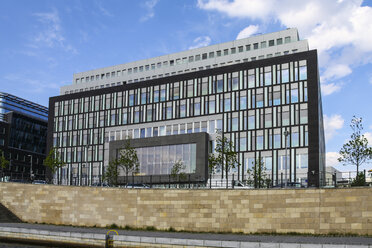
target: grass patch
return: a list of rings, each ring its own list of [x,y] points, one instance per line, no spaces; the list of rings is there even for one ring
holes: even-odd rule
[[[30,224],[39,224],[59,226],[78,227],[95,228],[104,229],[102,228],[111,229],[133,231],[146,231],[169,232],[189,233],[202,234],[224,234],[247,235],[251,235],[274,236],[297,236],[320,237],[365,237],[372,238],[372,235],[363,235],[352,233],[344,233],[332,232],[324,234],[317,234],[294,232],[287,232],[287,233],[272,231],[274,232],[252,232],[248,233],[240,232],[216,231],[215,232],[211,231],[201,231],[179,230],[174,229],[176,228],[171,227],[164,229],[158,229],[153,226],[139,227],[135,227],[128,225],[122,226],[118,226],[115,222],[105,227],[100,227],[96,225],[90,226],[82,226],[64,225],[62,224],[58,225],[42,222],[43,223],[34,222]]]

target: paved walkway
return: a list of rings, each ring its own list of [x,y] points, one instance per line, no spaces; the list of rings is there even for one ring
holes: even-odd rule
[[[355,245],[365,247],[372,247],[372,237],[325,237],[311,236],[289,235],[251,235],[229,234],[220,234],[198,233],[174,232],[144,231],[117,230],[119,235],[155,238],[176,239],[202,240],[215,241],[230,241],[241,242],[264,243],[272,243],[277,244],[281,243],[304,244],[318,244],[349,245],[347,246]],[[103,228],[88,228],[80,227],[62,226],[38,224],[16,223],[0,223],[0,227],[6,227],[30,229],[43,230],[53,232],[60,232],[100,234],[106,234],[109,229]]]

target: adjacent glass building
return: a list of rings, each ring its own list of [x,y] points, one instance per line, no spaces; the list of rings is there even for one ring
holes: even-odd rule
[[[169,175],[172,165],[180,159],[186,166],[186,172],[194,182],[204,182],[208,179],[207,162],[208,153],[214,151],[217,130],[232,141],[238,154],[239,164],[228,173],[241,181],[246,179],[247,169],[252,168],[256,159],[261,158],[275,186],[283,180],[283,174],[287,174],[288,180],[316,186],[324,182],[324,138],[321,101],[316,50],[308,51],[307,42],[299,40],[296,28],[244,39],[126,64],[75,74],[73,85],[61,88],[62,95],[50,99],[49,122],[53,125],[48,134],[49,147],[53,146],[58,148],[67,166],[59,171],[58,175],[64,184],[90,184],[100,182],[106,166],[117,154],[123,141],[129,137],[140,158],[140,173],[135,176],[142,179],[151,175],[161,181],[161,175]],[[222,176],[223,172],[219,169],[218,174]]]
[[[5,153],[5,157],[10,161],[10,165],[4,170],[3,180],[18,179],[28,180],[45,178],[45,170],[43,164],[45,157],[47,134],[48,109],[40,105],[7,93],[0,92],[0,149]]]

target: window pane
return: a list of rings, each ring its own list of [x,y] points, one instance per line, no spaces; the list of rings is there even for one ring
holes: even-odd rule
[[[238,90],[239,88],[239,86],[238,77],[234,77],[233,79],[232,77],[232,90]]]
[[[186,115],[186,107],[183,103],[183,105],[180,105],[180,117],[185,117]]]
[[[237,131],[238,129],[238,123],[239,119],[237,118],[232,118],[232,126],[231,130],[233,131]]]
[[[307,78],[307,68],[306,66],[302,66],[298,69],[300,69],[300,80],[306,80]]]
[[[263,136],[261,135],[259,136],[257,136],[257,145],[256,149],[258,150],[262,150],[263,148]]]
[[[210,134],[215,133],[215,122],[216,121],[212,120],[210,121],[209,122],[209,132]]]
[[[291,142],[292,147],[298,147],[299,145],[299,133],[297,132],[292,132],[291,139],[292,137],[292,144]]]
[[[297,89],[292,89],[291,92],[291,102],[293,103],[297,103],[298,101],[298,89],[296,88]]]
[[[241,96],[240,99],[240,110],[243,110],[247,108],[247,97],[245,96]]]
[[[163,89],[161,91],[161,97],[160,101],[165,101],[166,99],[166,91],[167,90]]]
[[[289,82],[289,69],[282,69],[281,74],[282,72],[282,83],[286,83]]]
[[[195,117],[196,115],[200,115],[200,103],[194,103],[194,113]]]
[[[159,90],[155,90],[154,93],[154,102],[159,102]]]
[[[209,113],[211,114],[215,113],[215,101],[209,101]]]
[[[271,72],[265,72],[265,85],[271,85]]]
[[[226,112],[231,110],[231,99],[229,98],[225,98],[224,103],[225,104],[224,107],[224,111]]]
[[[274,148],[280,148],[281,140],[280,134],[274,134]]]
[[[242,137],[241,139],[240,137],[240,149],[238,150],[242,151],[246,151],[246,142],[247,144],[246,140],[247,141],[246,137]]]
[[[217,93],[223,92],[223,80],[217,80]]]

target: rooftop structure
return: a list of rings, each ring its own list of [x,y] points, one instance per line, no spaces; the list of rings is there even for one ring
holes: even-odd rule
[[[299,40],[297,29],[288,29],[282,31],[265,34],[219,44],[156,57],[104,68],[77,73],[73,74],[73,84],[61,87],[61,94],[67,94],[114,86],[139,82],[147,80],[165,77],[229,65],[252,61],[306,51],[308,51],[308,44],[306,40]]]

